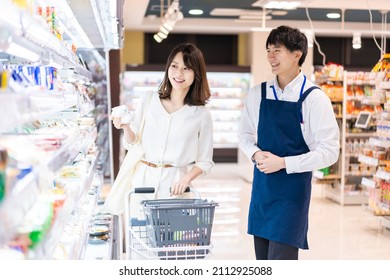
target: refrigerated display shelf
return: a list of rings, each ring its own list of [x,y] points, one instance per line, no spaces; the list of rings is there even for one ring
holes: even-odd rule
[[[79,179],[67,179],[70,181],[78,181],[78,183],[72,185],[71,189],[68,190],[69,195],[68,195],[64,204],[58,213],[56,218],[49,231],[42,242],[28,254],[28,258],[33,259],[53,259],[53,255],[68,222],[71,221],[70,217],[79,213],[81,208],[85,206],[85,201],[88,196],[88,192],[90,188],[96,167],[98,155],[96,155],[93,160],[85,176]],[[85,248],[88,230],[88,222],[81,232],[75,233],[78,239],[84,241],[77,250],[79,251]],[[88,216],[77,217],[83,221],[89,221],[93,211],[87,211]],[[95,207],[97,201],[96,200],[91,204]],[[74,252],[68,255],[75,255]],[[80,256],[80,253],[76,254]]]
[[[0,207],[0,244],[4,244],[8,242],[14,235],[16,233],[17,227],[37,200],[39,195],[38,178],[34,171],[28,174],[21,179],[16,182],[14,186],[10,186],[11,192],[7,194],[7,196],[5,200],[1,202]]]

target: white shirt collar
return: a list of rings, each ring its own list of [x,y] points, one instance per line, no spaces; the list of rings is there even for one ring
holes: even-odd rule
[[[280,93],[287,92],[295,92],[298,91],[299,93],[304,79],[304,76],[301,70],[298,75],[282,90],[279,85],[277,79],[277,77],[274,78],[274,85],[277,92],[282,92]]]

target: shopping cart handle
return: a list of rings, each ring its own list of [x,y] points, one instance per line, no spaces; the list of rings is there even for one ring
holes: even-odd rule
[[[155,189],[154,187],[138,187],[134,188],[134,193],[154,193]]]
[[[191,192],[191,189],[188,185],[184,192],[187,193]],[[171,192],[171,187],[169,190],[170,194]]]

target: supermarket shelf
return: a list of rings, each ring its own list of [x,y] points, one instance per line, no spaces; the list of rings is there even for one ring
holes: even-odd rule
[[[390,173],[385,171],[379,170],[378,170],[375,175],[378,179],[382,179],[388,181],[390,180]]]
[[[70,110],[73,114],[68,117],[77,117],[85,115],[94,109],[94,104],[92,101],[78,105],[78,101],[77,94],[68,94],[52,92],[47,92],[37,91],[39,92],[27,93],[15,93],[5,92],[0,95],[0,111],[6,121],[0,123],[0,132],[7,132],[19,125],[38,119],[64,118],[66,116],[60,112],[62,111]]]
[[[88,70],[87,72],[80,66],[79,66],[75,68],[62,69],[58,71],[58,75],[61,79],[63,82],[67,82],[72,83],[78,81],[76,82],[82,83],[86,83],[92,80],[92,76],[89,72]]]
[[[313,177],[317,179],[318,180],[340,180],[341,176],[339,174],[335,174],[323,175],[325,174],[321,171],[318,170],[313,172]]]
[[[379,147],[388,148],[390,147],[390,142],[387,140],[381,139],[378,137],[370,137],[369,140],[369,144],[375,146]]]
[[[344,199],[344,205],[360,205],[364,204],[368,202],[368,196],[364,194],[345,194]]]
[[[376,186],[376,182],[374,180],[364,177],[363,176],[361,183],[362,185],[367,187],[370,188],[375,188]]]
[[[2,120],[7,120],[0,122],[0,132],[6,132],[20,124],[24,123],[30,119],[29,108],[29,99],[27,95],[23,94],[12,94],[4,92],[0,95],[0,111],[2,116]]]
[[[379,88],[382,89],[390,89],[390,81],[381,81],[379,84]]]
[[[94,174],[94,170],[96,169],[97,157],[95,157],[93,161],[88,170],[88,172],[85,177],[80,180],[80,183],[72,188],[74,190],[69,190],[70,196],[66,200],[51,228],[45,238],[44,241],[37,246],[30,255],[30,258],[37,259],[53,259],[53,255],[63,233],[65,227],[69,221],[71,216],[73,212],[76,212],[78,207],[82,207],[83,204],[82,201],[87,195],[89,189],[91,185]],[[84,232],[79,234],[79,239],[83,240],[83,235],[85,240],[86,240],[85,236],[87,235],[88,229],[84,229]],[[83,217],[83,219],[90,220],[89,218]],[[85,243],[80,245],[85,248]],[[92,204],[96,206],[96,203]],[[92,216],[92,210],[90,214]]]
[[[93,101],[89,101],[80,104],[77,106],[69,107],[56,113],[46,117],[46,119],[59,119],[57,118],[64,119],[73,119],[84,116],[90,113],[95,107],[95,105]]]
[[[324,196],[340,204],[342,204],[342,198],[339,191],[337,191],[328,186],[325,186],[324,192]]]
[[[87,68],[82,69],[78,62],[76,57],[71,50],[66,47],[55,35],[50,32],[42,22],[35,18],[26,11],[21,9],[10,3],[6,2],[2,4],[2,16],[0,19],[0,26],[4,31],[12,34],[12,41],[37,54],[41,54],[43,45],[45,49],[45,57],[48,56],[48,63],[50,60],[64,67],[76,67],[78,72],[89,76]],[[16,34],[22,34],[20,35],[14,35]]]
[[[73,161],[77,156],[82,148],[83,139],[82,135],[78,134],[80,135],[73,135],[69,137],[64,145],[56,151],[50,156],[48,160],[46,160],[45,164],[51,171],[55,172],[57,171],[63,166],[67,163]]]
[[[16,231],[17,227],[22,221],[27,213],[35,203],[38,197],[39,193],[37,177],[32,171],[16,183],[16,185],[12,187],[12,191],[8,194],[6,199],[0,205],[0,244],[4,244],[10,240],[14,235]]]
[[[387,228],[390,229],[390,217],[381,217],[380,222],[382,226]]]
[[[341,196],[340,191],[336,190],[330,186],[326,186],[324,190],[324,196],[342,205],[358,205],[367,204],[368,200],[368,196],[364,194],[359,193],[361,194],[344,193],[344,197]]]
[[[348,133],[347,131],[346,136],[348,138],[360,138],[371,137],[375,136],[375,133],[374,132],[368,133],[360,132],[352,133]]]
[[[378,166],[379,160],[376,158],[371,157],[360,154],[359,153],[358,160],[359,162],[364,163],[368,165],[374,166]]]

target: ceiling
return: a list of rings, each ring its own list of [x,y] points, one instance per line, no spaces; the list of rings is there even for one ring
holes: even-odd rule
[[[175,28],[172,32],[182,33],[235,34],[256,31],[267,31],[283,24],[297,27],[303,30],[314,30],[315,34],[321,36],[352,36],[353,31],[358,31],[364,36],[368,36],[385,34],[390,35],[389,15],[385,11],[390,9],[390,0],[294,0],[302,2],[299,8],[295,10],[289,10],[286,15],[279,15],[280,10],[266,10],[262,8],[266,0],[180,0],[180,9],[184,16],[184,19],[176,23]],[[161,23],[161,2],[165,11],[171,0],[125,0],[123,17],[125,29],[152,33],[157,32]],[[339,12],[342,16],[338,19],[327,19],[326,14],[330,12]],[[187,12],[192,9],[201,9],[205,12],[199,16],[193,16]],[[240,15],[251,19],[239,19]],[[259,6],[251,6],[256,2]],[[216,15],[222,13],[226,16]],[[231,15],[226,15],[227,11]]]

